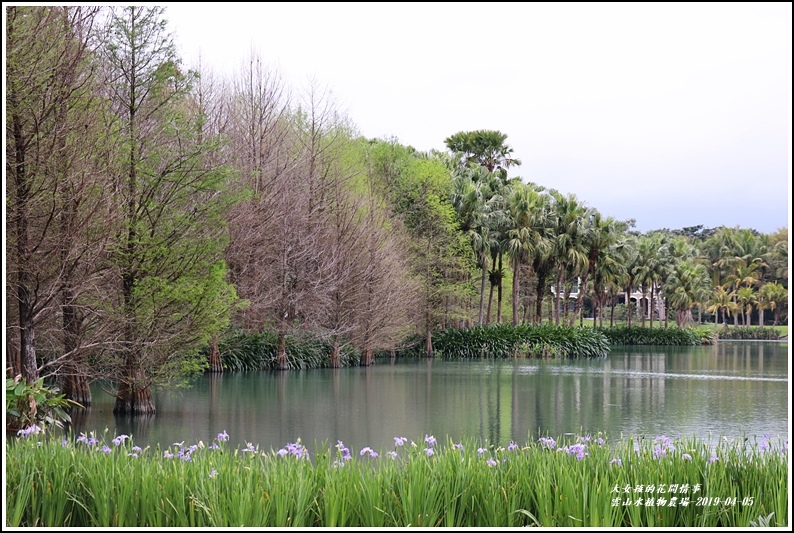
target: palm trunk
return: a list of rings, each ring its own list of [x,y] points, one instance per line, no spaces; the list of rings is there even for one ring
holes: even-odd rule
[[[562,272],[558,271],[555,288],[556,288],[554,302],[555,300],[555,306],[554,315],[555,325],[560,326],[560,312],[561,300],[562,278]]]
[[[582,323],[582,316],[583,304],[584,296],[587,290],[587,286],[590,269],[592,265],[589,265],[587,270],[583,273],[582,280],[581,284],[579,288],[579,293],[577,299],[575,303],[574,312],[574,317],[578,313],[580,317],[580,326]]]
[[[647,311],[648,301],[646,297],[647,289],[643,288],[642,296],[641,315],[641,324],[644,329],[645,326]]]
[[[513,277],[513,287],[512,291],[513,295],[513,312],[512,323],[514,327],[518,325],[518,311],[519,283],[519,275],[520,263],[517,259],[514,264]]]
[[[614,295],[611,303],[610,318],[610,327],[614,327],[614,314],[615,308]]]
[[[542,322],[542,309],[544,298],[545,290],[545,282],[546,276],[538,273],[538,278],[536,286],[536,310],[534,323],[540,325]]]
[[[487,275],[487,268],[485,264],[483,264],[482,269],[480,293],[480,299],[478,321],[478,323],[481,327],[483,324],[484,317],[485,297],[485,291]]]
[[[497,298],[498,302],[497,313],[497,323],[500,324],[502,320],[502,280],[503,276],[502,265],[502,253],[500,252],[498,256],[498,275]]]
[[[737,328],[738,328],[739,324],[739,316],[741,313],[740,311],[734,313],[734,327]],[[734,296],[733,302],[736,303],[736,297]]]
[[[632,327],[632,310],[631,303],[630,290],[627,290],[626,293],[627,317],[627,323],[628,327]]]
[[[490,324],[491,310],[491,306],[493,297],[494,289],[494,284],[495,283],[491,282],[489,292],[488,306],[487,307],[486,324]]]

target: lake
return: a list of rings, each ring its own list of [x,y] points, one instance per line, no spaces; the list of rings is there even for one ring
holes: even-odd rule
[[[406,437],[420,445],[425,434],[435,435],[441,445],[447,437],[457,442],[467,436],[506,446],[511,440],[523,444],[542,435],[557,436],[604,432],[611,442],[626,436],[697,437],[714,442],[723,436],[730,438],[770,436],[787,440],[789,413],[789,363],[787,342],[723,341],[714,346],[682,347],[613,347],[609,357],[593,360],[501,360],[379,359],[370,367],[238,373],[206,374],[178,394],[155,393],[156,415],[151,417],[116,417],[112,412],[115,400],[95,387],[93,407],[74,417],[74,431],[131,435],[138,446],[166,446],[179,441],[210,443],[221,431],[228,431],[232,448],[252,443],[263,450],[278,449],[299,438],[313,452],[315,443],[343,441],[353,452],[367,446],[384,451],[394,448],[394,436]]]

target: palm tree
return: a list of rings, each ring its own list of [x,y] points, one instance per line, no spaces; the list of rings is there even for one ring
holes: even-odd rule
[[[596,209],[591,209],[588,217],[583,235],[583,241],[587,256],[587,263],[581,276],[581,284],[574,310],[574,316],[580,313],[583,305],[584,296],[588,289],[589,274],[596,271],[599,259],[607,249],[616,243],[620,232],[625,231],[626,227],[625,223],[616,221],[612,216],[604,218]],[[599,295],[598,300],[602,300]]]
[[[604,304],[607,298],[614,298],[615,294],[620,291],[622,284],[621,279],[626,273],[625,265],[620,262],[618,254],[616,252],[616,244],[605,248],[601,249],[593,271],[593,283],[591,291],[591,297],[594,303],[594,312],[596,303],[599,309],[599,327],[603,327]],[[594,314],[594,328],[596,322]]]
[[[765,285],[762,289],[766,294],[765,297],[769,299],[769,304],[774,314],[774,325],[778,325],[781,313],[787,309],[788,301],[788,292],[785,287],[775,282],[773,282]]]
[[[474,164],[484,167],[490,172],[495,172],[500,176],[503,182],[507,183],[507,169],[512,166],[520,165],[521,161],[512,157],[513,149],[504,143],[508,135],[493,130],[476,130],[467,132],[461,131],[449,137],[444,141],[448,149],[452,152],[460,155],[461,163],[465,165]]]
[[[513,325],[518,326],[519,288],[521,265],[531,257],[544,253],[549,246],[544,233],[545,203],[539,191],[533,186],[529,184],[518,184],[514,186],[508,202],[508,208],[513,227],[507,233],[507,239],[506,249],[511,258],[511,265],[513,272],[513,292],[512,299]]]
[[[637,259],[637,263],[633,269],[636,282],[640,285],[644,297],[650,292],[650,300],[648,309],[642,313],[642,326],[645,327],[645,318],[646,314],[650,314],[651,328],[653,327],[654,291],[655,287],[661,278],[660,266],[660,251],[662,247],[663,238],[661,234],[653,234],[640,237],[637,250],[638,255]]]
[[[638,254],[637,250],[638,244],[638,237],[631,235],[622,241],[617,248],[617,252],[623,265],[625,266],[625,274],[621,277],[622,287],[625,294],[625,298],[627,313],[627,324],[630,328],[632,324],[632,315],[631,300],[630,296],[636,285],[636,280],[634,272],[635,268],[638,263]]]
[[[585,205],[579,202],[574,194],[564,195],[553,189],[551,193],[554,200],[553,206],[555,221],[555,227],[552,239],[553,254],[557,267],[555,298],[557,304],[555,310],[555,324],[560,325],[560,311],[563,283],[568,273],[578,274],[583,271],[587,264],[588,258],[583,239],[586,219],[589,215],[589,210]],[[565,303],[567,312],[567,300]]]
[[[676,322],[678,327],[682,327],[688,323],[693,322],[691,310],[700,300],[701,296],[710,285],[710,279],[706,267],[691,260],[684,260],[675,266],[667,280],[665,291],[668,303],[676,312]]]
[[[738,289],[736,296],[740,310],[744,311],[744,319],[743,321],[745,326],[751,326],[751,312],[757,300],[755,291],[751,286],[746,286]]]
[[[453,170],[453,192],[451,202],[458,215],[461,231],[468,236],[477,261],[477,265],[481,270],[481,282],[478,321],[479,326],[483,324],[485,283],[489,267],[490,249],[491,245],[489,241],[490,235],[488,224],[488,207],[486,201],[486,196],[490,192],[486,183],[480,177],[479,169],[467,168]]]
[[[769,236],[769,253],[764,257],[769,266],[769,271],[774,281],[779,281],[785,286],[787,286],[788,280],[789,258],[788,260],[788,228],[782,228]]]
[[[733,270],[726,278],[726,283],[733,287],[734,301],[738,306],[738,292],[741,287],[751,287],[759,281],[760,274],[758,270],[759,266],[759,262],[752,262],[748,263],[746,259],[741,257],[735,257],[733,263]],[[738,328],[738,318],[740,314],[738,313],[734,315],[734,326]]]
[[[727,316],[729,316],[737,310],[737,306],[734,301],[734,296],[732,292],[728,292],[724,287],[719,286],[713,289],[707,310],[709,312],[715,313],[715,325],[717,323],[719,312],[722,311],[723,324],[727,326]]]
[[[776,311],[778,304],[781,299],[781,292],[786,294],[782,299],[784,301],[787,297],[787,292],[785,288],[775,282],[771,282],[763,285],[758,292],[757,296],[756,307],[759,312],[759,325],[764,326],[764,311],[768,309],[769,310]],[[777,318],[774,323],[777,324]]]

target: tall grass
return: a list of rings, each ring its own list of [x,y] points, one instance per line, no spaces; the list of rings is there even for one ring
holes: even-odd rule
[[[692,328],[644,328],[640,326],[626,327],[598,328],[606,337],[611,345],[658,345],[681,346],[692,346],[704,344],[712,344],[715,337],[714,333],[708,330],[696,330]]]
[[[477,326],[467,329],[449,329],[432,334],[434,349],[445,358],[482,358],[535,357],[570,358],[589,358],[606,356],[609,351],[609,345],[603,334],[590,328],[583,328],[548,325],[521,325],[495,324],[497,325]]]
[[[601,436],[579,436],[564,442],[544,437],[521,446],[513,443],[506,447],[473,441],[437,443],[431,435],[413,442],[398,437],[392,450],[350,450],[340,441],[333,448],[322,442],[313,458],[300,440],[279,450],[261,450],[250,442],[245,448],[229,449],[225,432],[211,443],[139,449],[130,439],[86,436],[61,440],[34,434],[6,444],[7,527],[284,527],[289,526],[362,527],[446,526],[451,527],[580,526],[745,527],[771,515],[770,526],[788,526],[788,443],[727,441],[715,444],[689,439],[627,439],[611,444]]]
[[[278,338],[276,332],[270,331],[252,333],[233,331],[219,342],[219,349],[224,370],[231,371],[243,371],[272,370],[277,368],[277,358]],[[310,333],[297,331],[286,336],[286,353],[289,367],[295,369],[318,368],[328,367],[332,350],[332,344]],[[360,354],[350,344],[344,344],[341,349],[340,360],[342,367],[358,365],[360,361]]]

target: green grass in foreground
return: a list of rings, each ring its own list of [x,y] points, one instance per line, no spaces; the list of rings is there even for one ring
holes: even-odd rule
[[[349,450],[340,441],[336,446],[320,445],[314,458],[298,440],[277,451],[262,451],[252,444],[242,449],[229,449],[225,431],[212,443],[176,444],[166,449],[140,449],[123,435],[107,441],[89,436],[60,440],[32,432],[6,444],[6,526],[70,527],[333,526],[567,526],[745,527],[771,514],[770,526],[788,526],[788,443],[720,441],[715,447],[693,439],[673,440],[663,437],[607,443],[600,437],[581,436],[565,443],[544,437],[523,446],[496,447],[471,441],[438,443],[429,435],[416,443],[396,437],[393,450]]]

